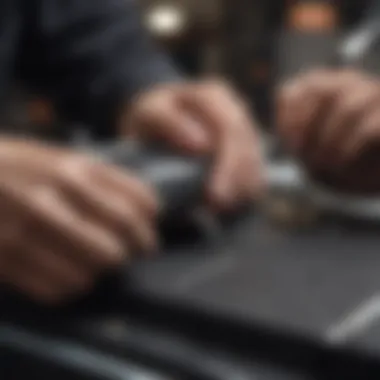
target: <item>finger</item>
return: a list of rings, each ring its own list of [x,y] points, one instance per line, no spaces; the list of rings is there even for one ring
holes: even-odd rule
[[[235,131],[236,136],[235,147],[238,151],[238,156],[235,162],[234,177],[231,178],[231,182],[235,185],[233,194],[237,203],[259,198],[263,194],[265,187],[263,157],[262,146],[256,127],[252,121],[253,119],[242,107],[241,110],[237,109],[236,119],[240,113],[242,119],[241,128]],[[233,141],[226,136],[226,144]],[[223,150],[221,153],[221,161],[223,161]]]
[[[64,244],[77,258],[93,264],[104,265],[115,265],[120,263],[124,259],[122,242],[112,234],[90,221],[82,218],[59,195],[50,188],[43,187],[35,188],[26,195],[15,183],[12,184],[3,182],[0,187],[0,192],[12,205],[15,211],[25,215],[26,221],[26,225],[38,229],[40,233],[45,233],[45,236],[54,236],[57,240],[57,244]]]
[[[367,148],[371,146],[376,142],[380,141],[380,110],[376,109],[368,113],[368,115],[363,116],[362,120],[358,122],[357,126],[354,131],[343,145],[341,151],[343,161],[349,164],[355,161],[362,155],[363,155]]]
[[[82,212],[83,215],[90,215],[94,220],[98,224],[106,230],[116,233],[123,242],[137,250],[152,252],[156,250],[157,242],[157,237],[154,228],[154,224],[153,213],[156,213],[155,199],[146,187],[132,177],[128,181],[128,186],[126,186],[126,179],[118,173],[102,172],[97,166],[94,174],[91,170],[90,173],[85,172],[81,176],[72,174],[70,178],[67,175],[64,183],[66,195],[70,201],[77,205],[78,212]],[[124,193],[120,190],[123,184],[126,191]],[[125,194],[129,190],[129,198]]]
[[[243,108],[241,108],[240,113],[242,116],[242,121],[240,158],[236,165],[236,198],[241,201],[254,200],[260,198],[264,193],[266,186],[264,175],[264,166],[263,161],[264,155],[261,148],[262,144],[257,132],[257,126],[253,123],[254,118]],[[239,108],[236,112],[239,113]]]
[[[229,92],[222,87],[214,86],[216,87],[199,86],[194,88],[189,97],[189,107],[200,116],[208,128],[215,142],[216,152],[216,163],[212,180],[210,192],[213,199],[220,205],[230,206],[236,198],[236,177],[238,173],[238,167],[240,163],[241,149],[245,150],[248,144],[252,150],[255,148],[254,144],[254,135],[253,128],[247,127],[247,118],[245,113]]]
[[[236,203],[240,203],[252,198],[257,198],[262,194],[265,184],[262,169],[262,154],[259,140],[254,130],[253,124],[248,121],[242,121],[241,126],[236,128],[236,131],[232,130],[231,135],[228,133],[224,133],[224,139],[222,135],[220,149],[217,158],[217,162],[214,179],[211,183],[214,187],[215,192],[220,188],[229,184],[230,188],[230,198],[226,200],[232,206]]]
[[[309,94],[305,89],[307,82],[303,81],[304,77],[293,79],[288,81],[280,87],[276,94],[276,127],[279,134],[285,138],[292,145],[294,145],[294,130],[298,130],[300,124],[305,124],[300,122],[299,117],[298,109],[300,102],[305,100],[305,93]]]
[[[165,142],[181,152],[186,151],[190,153],[204,153],[209,149],[210,145],[209,137],[206,131],[202,128],[197,119],[193,118],[183,110],[179,102],[177,102],[174,96],[163,96],[162,100],[154,103],[145,102],[144,106],[139,109],[134,118],[134,123],[140,127],[144,137],[146,138]]]
[[[235,197],[236,178],[237,174],[236,169],[238,160],[237,155],[233,146],[224,140],[222,140],[219,147],[215,164],[210,182],[209,189],[210,201],[218,207],[227,208],[231,207],[233,205]]]
[[[116,196],[110,198],[100,188],[87,184],[88,188],[86,192],[86,198],[83,198],[80,193],[74,191],[71,195],[72,200],[78,203],[78,210],[83,211],[83,216],[87,215],[91,215],[95,222],[103,227],[104,229],[112,232],[119,236],[119,239],[123,241],[123,247],[130,244],[134,251],[152,252],[156,250],[157,246],[157,236],[154,227],[154,221],[142,213],[140,209],[136,206],[133,198],[129,200],[119,198]],[[86,188],[83,185],[82,189]]]
[[[29,268],[15,260],[15,257],[12,251],[12,255],[7,256],[7,261],[5,265],[6,271],[2,275],[3,283],[13,288],[22,294],[24,294],[36,301],[49,304],[54,304],[61,301],[63,298],[63,294],[59,288],[54,284],[53,284],[40,273],[35,273]]]
[[[79,263],[64,252],[57,252],[57,247],[49,248],[39,246],[41,242],[32,241],[36,239],[30,238],[27,244],[23,242],[16,243],[13,253],[14,259],[21,268],[28,268],[29,271],[42,278],[48,283],[52,284],[54,288],[68,295],[85,292],[91,288],[97,272]]]
[[[284,141],[293,152],[298,153],[306,147],[311,140],[310,134],[314,133],[315,126],[317,122],[322,116],[325,103],[325,99],[330,95],[330,85],[329,80],[332,74],[325,71],[316,71],[290,81],[281,88],[278,95],[277,108],[277,128]]]
[[[62,296],[74,294],[79,292],[83,293],[91,287],[94,274],[89,272],[84,266],[80,266],[75,260],[69,259],[67,253],[57,254],[56,247],[53,249],[39,248],[41,242],[36,234],[28,235],[24,229],[14,227],[9,229],[8,233],[1,232],[0,278],[6,282],[21,285],[21,290],[32,292],[34,296],[39,295],[43,298],[55,298],[58,293]],[[21,274],[27,271],[30,278],[24,282],[20,283]],[[47,294],[44,290],[49,287],[52,291]],[[47,239],[41,240],[45,245]]]
[[[17,291],[30,297],[35,301],[47,304],[55,304],[59,303],[63,301],[64,296],[61,291],[53,287],[50,283],[39,276],[35,276],[31,273],[30,273],[25,269],[20,269],[20,271],[12,272],[12,276],[8,285],[12,287]]]
[[[363,115],[369,109],[377,105],[380,99],[380,92],[377,85],[370,82],[360,81],[356,81],[349,83],[338,92],[333,106],[322,131],[318,143],[319,147],[316,159],[323,164],[336,164],[338,167],[342,162],[342,158],[341,149],[350,137]]]
[[[261,157],[257,150],[253,154],[252,149],[243,151],[238,167],[236,179],[237,199],[241,202],[256,200],[262,196],[265,190],[266,185]]]
[[[294,96],[290,98],[289,102],[293,101],[293,108],[288,112],[299,113],[297,117],[293,117],[293,123],[290,123],[284,137],[285,141],[289,140],[290,147],[297,153],[298,153],[310,164],[314,166],[315,156],[318,156],[320,135],[325,128],[325,120],[329,114],[333,104],[334,98],[341,89],[348,84],[362,79],[364,77],[357,72],[350,70],[331,71],[317,70],[309,74],[294,81],[293,87],[298,90],[298,97]]]
[[[255,148],[255,144],[250,144],[248,149],[246,142],[241,140],[236,145],[241,145],[238,156],[233,146],[228,143],[220,147],[220,152],[217,158],[213,176],[210,182],[210,195],[215,200],[216,204],[223,205],[227,208],[236,206],[249,200],[253,200],[259,198],[262,194],[265,186],[260,156]]]
[[[70,204],[49,189],[41,189],[41,191],[33,197],[33,207],[40,211],[44,218],[40,230],[57,236],[57,242],[61,242],[64,247],[71,248],[72,255],[87,264],[97,268],[111,267],[119,265],[125,260],[125,241],[118,237],[116,233],[108,229],[97,223],[94,219],[83,216],[78,211],[71,208]]]
[[[124,173],[113,167],[104,167],[104,170],[99,172],[95,169],[90,175],[93,179],[94,183],[105,189],[113,192],[120,200],[123,199],[125,203],[129,203],[133,202],[138,210],[140,210],[141,214],[150,219],[156,218],[160,208],[159,201],[157,195],[152,187],[135,176],[128,172]]]
[[[132,198],[136,205],[143,213],[152,218],[156,216],[159,208],[157,197],[152,188],[126,170],[121,170],[105,163],[95,162],[90,162],[86,159],[82,160],[64,160],[59,167],[59,172],[56,178],[63,190],[71,193],[75,192],[85,198],[91,184],[97,185],[97,187],[103,189],[108,200],[114,196],[125,202],[130,202]]]

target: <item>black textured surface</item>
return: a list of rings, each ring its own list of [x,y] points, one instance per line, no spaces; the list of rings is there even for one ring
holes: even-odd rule
[[[378,357],[379,341],[377,294],[380,283],[379,231],[372,228],[359,229],[332,223],[313,227],[308,230],[288,231],[276,228],[262,219],[251,215],[226,231],[221,239],[202,240],[199,234],[188,235],[186,240],[180,239],[187,247],[181,245],[167,250],[152,261],[139,263],[126,273],[125,293],[130,294],[132,288],[144,298],[156,301],[152,305],[140,310],[134,317],[150,314],[148,320],[152,321],[165,315],[165,325],[181,330],[181,313],[162,312],[158,305],[164,301],[183,307],[188,310],[205,310],[205,316],[185,314],[184,328],[188,328],[205,342],[211,342],[223,330],[226,337],[222,339],[224,349],[234,350],[253,359],[261,357],[301,369],[314,368],[318,371],[329,363],[328,374],[334,373],[334,365],[341,371],[350,363],[350,356],[340,356],[329,349],[343,347],[356,348],[369,359],[372,352]],[[119,297],[116,305],[110,298],[108,305],[100,302],[97,306],[97,317],[90,314],[82,321],[77,319],[78,325],[69,323],[71,333],[67,335],[84,342],[88,339],[95,348],[109,350],[113,343],[109,340],[100,344],[102,327],[96,321],[106,326],[113,314],[123,321],[132,310]],[[252,372],[258,380],[287,379],[287,374],[265,366],[255,366]],[[131,337],[131,327],[127,327],[125,339],[118,329],[115,338],[119,345],[114,348],[118,354],[129,355],[126,343]],[[224,324],[222,317],[233,317],[246,322],[255,329]],[[57,337],[65,337],[64,324],[65,317],[60,315],[53,334]],[[247,337],[237,350],[233,336],[234,331]],[[167,332],[161,335],[164,347],[168,347]],[[367,364],[378,371],[379,359]],[[371,367],[361,366],[356,356],[354,369]],[[46,327],[46,323],[35,319],[43,331]],[[210,312],[216,319],[214,324],[206,315]],[[360,375],[351,373],[346,379],[356,379]],[[23,312],[18,316],[21,321],[29,316]],[[215,330],[206,335],[205,329]],[[152,347],[150,341],[143,347]],[[180,353],[177,348],[170,353]],[[354,315],[354,322],[347,323]],[[303,342],[296,337],[304,337]],[[250,347],[242,347],[249,342]],[[303,354],[303,346],[308,348]],[[193,323],[200,323],[197,328]]]
[[[192,249],[184,249],[169,253],[152,263],[143,263],[135,268],[132,274],[134,285],[143,292],[175,301],[182,304],[194,305],[221,313],[267,324],[271,326],[332,343],[337,340],[335,336],[341,325],[359,306],[365,304],[378,293],[380,286],[380,259],[379,250],[380,236],[379,231],[352,228],[339,225],[320,226],[308,231],[286,231],[277,229],[263,221],[252,217],[240,224],[226,241],[213,248],[200,249],[196,252]],[[347,337],[340,337],[339,342],[348,340],[348,336],[353,332],[347,331]]]

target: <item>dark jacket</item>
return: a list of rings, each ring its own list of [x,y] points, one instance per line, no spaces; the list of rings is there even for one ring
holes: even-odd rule
[[[4,96],[12,80],[21,80],[33,90],[51,96],[62,115],[74,122],[106,128],[112,128],[120,104],[152,84],[177,78],[177,74],[165,57],[155,49],[141,27],[136,0],[0,0],[0,95]]]

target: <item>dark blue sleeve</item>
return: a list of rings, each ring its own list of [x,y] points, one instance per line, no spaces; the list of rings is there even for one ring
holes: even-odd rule
[[[67,119],[100,128],[113,128],[120,106],[137,93],[157,83],[179,79],[179,75],[173,67],[166,56],[156,49],[142,27],[136,0],[26,0],[25,5],[25,22],[23,54],[20,60],[20,72],[22,79],[35,89],[52,97],[61,112]]]

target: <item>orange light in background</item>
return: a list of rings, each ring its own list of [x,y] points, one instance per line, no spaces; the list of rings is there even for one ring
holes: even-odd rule
[[[287,18],[287,24],[288,28],[302,32],[322,32],[334,30],[338,24],[338,15],[334,5],[323,2],[300,2],[290,6]]]

